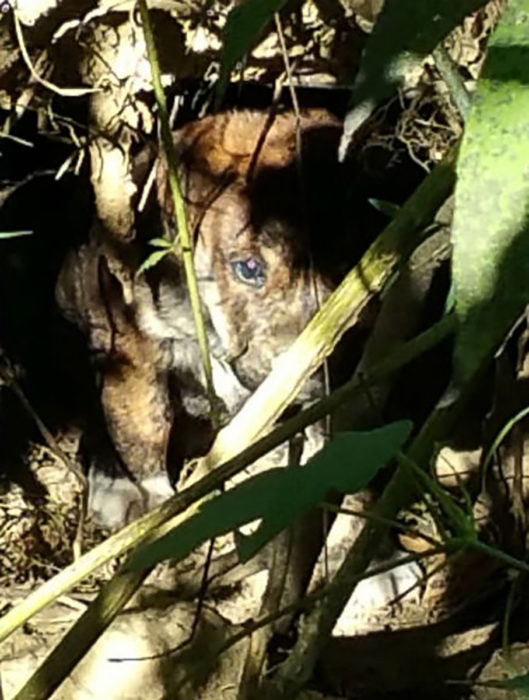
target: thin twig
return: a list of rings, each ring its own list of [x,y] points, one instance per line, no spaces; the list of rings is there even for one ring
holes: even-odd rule
[[[309,224],[307,213],[307,199],[303,163],[301,125],[301,113],[296,90],[294,84],[293,72],[286,44],[279,13],[274,13],[274,19],[286,75],[286,83],[289,91],[296,120],[295,132],[296,144],[296,167],[301,194],[302,212],[304,219],[304,227],[308,236]],[[321,300],[318,287],[312,251],[310,251],[310,276],[317,309],[321,309]],[[324,379],[324,390],[326,396],[330,394],[330,376],[328,362],[326,358],[322,364]],[[328,438],[331,434],[331,421],[329,415],[325,420],[325,433]]]
[[[292,566],[292,550],[294,543],[294,528],[290,527],[278,535],[272,544],[272,552],[271,563],[268,568],[268,578],[265,591],[262,597],[259,615],[262,618],[278,612],[285,593],[285,587],[289,570]],[[254,696],[259,683],[265,663],[269,643],[273,634],[273,629],[263,626],[251,636],[239,685],[237,700],[251,700]],[[303,436],[299,434],[292,437],[289,443],[288,469],[300,468],[304,442]]]
[[[101,88],[65,88],[58,86],[51,82],[43,78],[39,75],[32,62],[27,49],[23,35],[21,25],[15,8],[13,15],[15,31],[23,59],[33,78],[42,85],[51,91],[59,95],[67,97],[77,97],[101,91]]]
[[[321,507],[329,511],[354,517],[357,517],[382,523],[401,532],[424,540],[434,547],[438,546],[442,546],[442,543],[430,536],[414,529],[394,519],[387,519],[369,511],[360,511],[342,506],[336,506],[333,504],[325,502]]]

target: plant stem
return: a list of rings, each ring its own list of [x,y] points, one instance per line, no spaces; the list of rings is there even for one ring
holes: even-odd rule
[[[208,342],[193,259],[193,248],[188,224],[184,199],[177,171],[177,159],[172,136],[165,97],[161,81],[161,77],[154,36],[147,7],[146,0],[139,0],[139,8],[152,76],[153,89],[158,108],[161,138],[167,159],[169,185],[173,199],[176,230],[181,239],[182,247],[182,256],[190,300],[205,379],[212,421],[214,425],[218,427],[217,399],[213,383],[211,361]]]

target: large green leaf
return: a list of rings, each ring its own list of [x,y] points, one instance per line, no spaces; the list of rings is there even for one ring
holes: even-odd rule
[[[462,21],[465,16],[485,4],[486,0],[387,0],[366,45],[359,70],[355,80],[348,113],[345,120],[344,133],[340,147],[341,157],[345,154],[352,135],[378,104],[391,95],[403,84],[405,77],[415,70],[445,36]]]
[[[453,230],[453,280],[456,313],[460,324],[455,350],[455,378],[463,381],[477,370],[497,348],[508,329],[529,300],[529,0],[511,0],[490,40],[486,59],[466,125],[458,163]]]
[[[237,63],[243,59],[261,36],[275,13],[282,8],[287,0],[243,0],[230,11],[223,30],[223,43],[221,57],[220,75],[217,87],[217,103],[219,102],[223,94],[231,72]]]
[[[247,523],[261,519],[260,525],[251,536],[237,538],[240,560],[245,562],[277,534],[323,500],[328,491],[335,490],[345,493],[352,493],[365,487],[380,468],[386,464],[404,444],[411,430],[409,421],[399,421],[368,432],[348,432],[340,434],[331,441],[303,467],[272,469],[250,478],[234,488],[203,504],[199,511],[187,521],[156,541],[140,548],[127,564],[127,569],[142,569],[168,558],[179,560],[183,558],[204,541],[233,530]]]

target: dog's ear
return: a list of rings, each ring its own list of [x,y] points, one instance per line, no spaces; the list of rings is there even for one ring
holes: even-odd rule
[[[97,269],[98,281],[102,303],[104,306],[108,323],[114,332],[123,335],[127,333],[136,333],[133,304],[128,304],[125,298],[125,291],[121,280],[111,270],[107,258],[103,253],[98,256]]]
[[[95,244],[87,244],[77,249],[69,251],[59,273],[55,288],[55,297],[57,305],[65,318],[79,327],[90,340],[90,346],[94,349],[102,349],[106,346],[109,329],[107,306],[102,288],[102,282],[100,266],[101,253]],[[107,267],[107,276],[111,275]]]

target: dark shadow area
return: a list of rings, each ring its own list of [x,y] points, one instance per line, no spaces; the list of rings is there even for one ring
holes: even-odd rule
[[[431,700],[458,700],[472,696],[472,688],[466,684],[469,678],[475,678],[499,644],[499,628],[473,636],[473,630],[489,623],[501,623],[501,599],[489,602],[489,612],[485,615],[479,609],[434,624],[395,631],[386,630],[352,638],[333,638],[323,655],[316,675],[321,681],[327,692],[350,698],[366,700],[418,700],[424,698]],[[463,650],[457,652],[457,635],[469,634],[468,643],[462,645]],[[453,650],[445,644],[450,637],[454,642]]]
[[[513,45],[509,46],[490,46],[487,53],[486,74],[486,78],[490,81],[494,81],[499,83],[512,82],[516,81],[522,85],[527,85],[529,82],[529,77],[524,67],[529,63],[529,47],[520,45]]]
[[[75,416],[79,416],[84,409],[91,382],[87,349],[80,334],[62,319],[55,308],[54,295],[55,282],[62,259],[75,236],[86,234],[90,208],[89,191],[82,179],[67,176],[57,183],[51,175],[37,176],[7,198],[0,212],[0,231],[31,230],[33,235],[0,241],[0,345],[8,360],[15,367],[21,389],[37,413],[52,431],[64,426]],[[0,470],[17,464],[24,451],[24,445],[29,438],[39,440],[34,423],[9,388],[3,388],[0,406],[0,429],[7,438],[0,441]]]
[[[320,691],[360,700],[456,700],[477,697],[471,680],[477,680],[493,654],[501,645],[501,630],[507,586],[500,573],[494,595],[484,589],[475,604],[465,604],[465,610],[439,622],[395,631],[385,630],[352,638],[332,638],[322,656],[314,678]],[[513,617],[509,642],[526,644],[527,636],[526,609],[521,609],[520,614]],[[492,689],[484,697],[503,697],[503,692]],[[502,673],[499,669],[492,677],[501,681]]]
[[[77,176],[67,173],[58,181],[55,174],[72,149],[57,133],[44,133],[37,127],[37,115],[28,112],[17,124],[11,135],[31,143],[31,148],[7,137],[1,141],[2,180],[0,184],[0,232],[32,231],[30,235],[0,241],[0,347],[8,364],[14,368],[17,383],[36,413],[52,432],[78,424],[97,401],[89,354],[83,336],[61,317],[56,307],[54,293],[57,276],[67,249],[87,238],[92,216],[92,195],[85,169]],[[34,422],[12,390],[4,385],[0,398],[0,474],[23,484],[33,493],[42,494],[41,488],[25,467],[24,460],[29,441],[44,442]],[[83,101],[76,101],[72,110],[69,103],[69,118],[77,120],[87,119]]]
[[[262,168],[248,186],[251,205],[251,222],[254,228],[273,241],[275,236],[290,236],[289,242],[294,249],[293,268],[309,270],[310,265],[333,285],[337,284],[358,260],[387,222],[387,218],[367,202],[375,188],[373,181],[363,173],[352,159],[345,163],[338,163],[336,157],[341,131],[339,127],[323,126],[303,130],[301,162],[297,160],[280,169]]]

